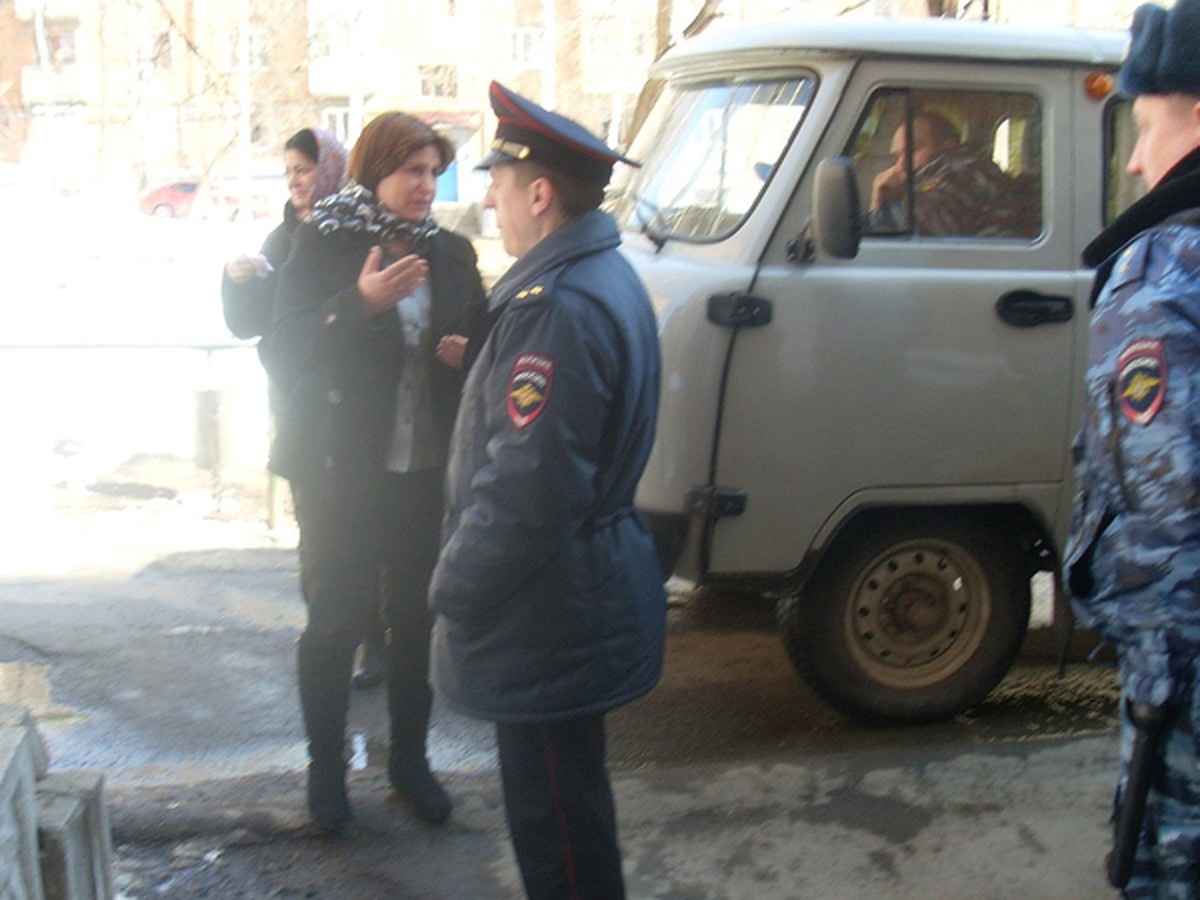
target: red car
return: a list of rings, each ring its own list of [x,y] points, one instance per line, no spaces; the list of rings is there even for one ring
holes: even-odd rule
[[[144,194],[138,206],[144,214],[171,218],[186,217],[191,210],[199,189],[199,182],[195,180],[178,180],[153,189]]]

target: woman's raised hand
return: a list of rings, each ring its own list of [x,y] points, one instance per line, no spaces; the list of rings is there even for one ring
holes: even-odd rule
[[[386,266],[382,266],[383,252],[382,247],[374,246],[368,253],[357,281],[358,290],[363,299],[364,310],[370,317],[392,308],[401,300],[413,292],[428,276],[429,267],[426,260],[415,254],[409,254]]]

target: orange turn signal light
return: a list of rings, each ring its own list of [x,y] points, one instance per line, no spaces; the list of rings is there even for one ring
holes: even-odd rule
[[[1095,71],[1088,74],[1085,78],[1083,84],[1086,95],[1093,100],[1098,101],[1105,99],[1112,91],[1116,81],[1111,73]]]

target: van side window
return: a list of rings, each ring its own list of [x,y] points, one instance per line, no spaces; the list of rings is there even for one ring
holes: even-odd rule
[[[871,236],[965,237],[1034,239],[1042,232],[1042,134],[1040,105],[1033,95],[1006,92],[885,89],[873,95],[846,151],[855,161],[865,208],[864,234]]]
[[[1141,178],[1130,175],[1125,171],[1138,135],[1132,117],[1132,102],[1129,98],[1115,97],[1109,103],[1105,111],[1105,167],[1104,222],[1106,227],[1125,209],[1146,192]]]

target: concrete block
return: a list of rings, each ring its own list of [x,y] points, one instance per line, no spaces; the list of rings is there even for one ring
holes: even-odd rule
[[[6,900],[41,900],[44,894],[38,857],[36,779],[37,738],[35,729],[22,725],[0,727],[0,896]]]
[[[37,785],[38,817],[38,834],[41,851],[41,870],[46,900],[110,900],[113,896],[111,829],[103,793],[103,774],[85,770],[63,770],[52,772]]]
[[[0,727],[25,727],[30,733],[36,778],[40,779],[45,776],[49,768],[49,752],[37,726],[32,713],[28,707],[15,704],[0,704]]]

